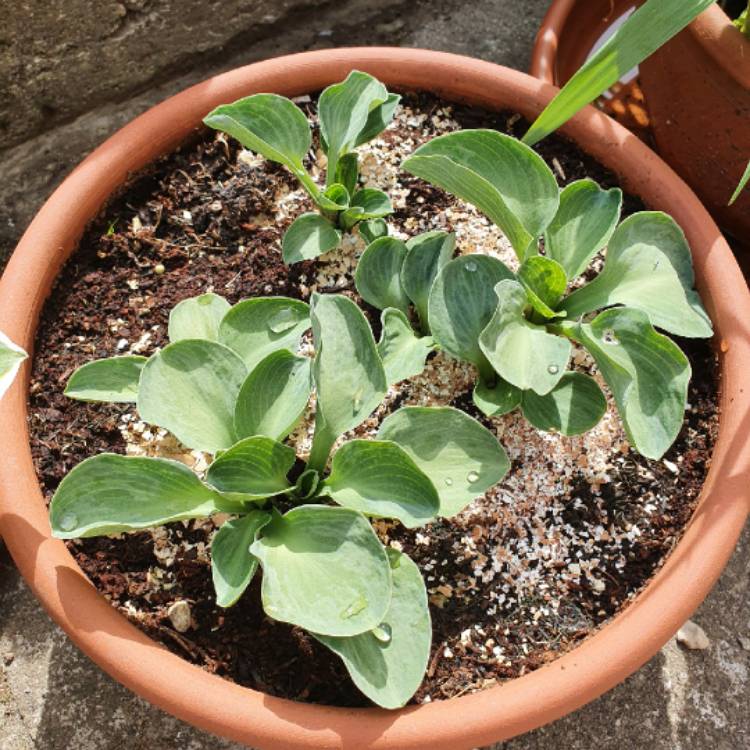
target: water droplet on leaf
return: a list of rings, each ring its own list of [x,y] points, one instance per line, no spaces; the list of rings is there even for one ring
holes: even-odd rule
[[[467,480],[469,483],[473,483],[477,482],[479,478],[479,474],[475,471],[470,471],[467,476]]]
[[[445,477],[444,481],[447,486],[452,486],[453,484],[453,479],[449,477]]]
[[[549,374],[554,375],[556,375],[559,371],[559,367],[555,364],[550,364],[547,369]]]
[[[290,308],[283,308],[269,319],[268,324],[268,328],[274,333],[283,333],[296,325],[297,321],[297,317],[294,311]]]
[[[619,344],[619,341],[613,329],[605,329],[602,334],[602,339],[604,343],[611,344]]]
[[[341,619],[348,619],[362,612],[368,605],[367,599],[362,595],[361,595],[351,603],[347,607],[341,614]]]
[[[77,516],[73,513],[65,513],[60,519],[59,523],[60,527],[63,531],[70,531],[74,529],[78,524],[78,520]]]
[[[363,388],[359,388],[353,395],[352,400],[352,407],[355,414],[359,411],[362,406]]]
[[[371,631],[375,638],[379,641],[383,643],[389,643],[391,639],[392,633],[391,626],[387,623],[382,623]]]
[[[467,261],[469,262],[466,262],[464,267],[466,271],[470,272],[474,272],[477,270],[477,266],[476,262],[472,261]]]

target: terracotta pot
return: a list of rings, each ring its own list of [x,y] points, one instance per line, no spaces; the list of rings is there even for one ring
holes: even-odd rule
[[[750,43],[734,26],[717,4],[700,14],[687,28],[658,50],[640,66],[640,80],[650,114],[652,130],[658,152],[693,188],[723,228],[745,243],[750,237],[750,190],[746,190],[731,208],[727,204],[750,158]],[[561,87],[588,57],[594,45],[614,20],[644,0],[553,0],[538,33],[532,57],[531,74]]]
[[[54,619],[65,629],[75,643],[109,674],[157,706],[203,729],[261,748],[345,748],[459,750],[508,738],[563,716],[610,689],[648,660],[673,634],[701,602],[726,564],[748,512],[750,401],[750,296],[726,242],[694,194],[659,158],[625,129],[590,107],[565,126],[565,134],[621,177],[623,188],[640,196],[648,206],[670,212],[685,230],[693,251],[698,285],[721,342],[721,424],[712,464],[694,517],[665,565],[631,606],[576,649],[532,673],[476,694],[392,712],[307,705],[264,695],[202,671],[152,641],[108,604],[86,579],[62,541],[51,539],[46,508],[34,471],[27,436],[26,406],[28,366],[0,405],[0,431],[4,437],[0,461],[0,530],[21,572]],[[32,347],[41,309],[56,277],[92,217],[127,176],[177,146],[198,126],[203,115],[217,105],[257,91],[272,91],[291,96],[315,91],[342,78],[353,68],[368,71],[394,88],[430,91],[452,100],[535,116],[553,96],[556,89],[522,73],[464,57],[411,49],[363,48],[304,53],[251,65],[203,82],[151,109],[108,140],[73,172],[40,211],[17,248],[0,283],[0,328],[26,348]]]

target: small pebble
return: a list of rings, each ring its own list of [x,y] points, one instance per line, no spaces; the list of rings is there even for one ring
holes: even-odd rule
[[[3,655],[3,661],[6,666],[10,665],[14,660],[16,655],[12,652],[8,652]]]
[[[705,650],[709,648],[710,642],[706,634],[702,628],[689,619],[678,631],[676,637],[678,642],[690,650]]]
[[[180,600],[173,603],[169,608],[167,614],[173,626],[178,632],[183,633],[187,632],[191,626],[191,612],[190,605],[185,600]]]
[[[738,636],[738,640],[742,648],[746,651],[750,651],[750,638],[743,636]]]
[[[155,274],[160,275],[164,274],[166,269],[164,265],[160,263],[156,265],[155,264],[154,269],[153,268]]]

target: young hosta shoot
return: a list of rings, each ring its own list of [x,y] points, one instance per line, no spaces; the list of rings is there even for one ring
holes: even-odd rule
[[[218,606],[227,607],[238,601],[260,567],[262,604],[269,617],[304,628],[342,659],[357,686],[377,704],[390,709],[404,705],[419,686],[427,665],[432,640],[426,588],[416,565],[404,554],[383,546],[368,519],[391,517],[411,529],[457,513],[502,478],[510,465],[498,439],[471,417],[451,407],[404,407],[384,419],[376,439],[349,439],[330,456],[335,440],[364,422],[383,400],[390,377],[404,377],[421,368],[428,345],[416,339],[402,310],[391,308],[384,310],[384,338],[378,346],[358,305],[342,295],[313,295],[310,305],[282,297],[248,299],[232,306],[215,294],[207,294],[183,301],[173,309],[169,324],[170,344],[148,358],[124,356],[90,362],[72,374],[65,393],[80,400],[134,402],[142,418],[173,432],[187,447],[215,454],[204,477],[180,463],[166,459],[105,454],[86,459],[63,479],[49,507],[53,535],[66,539],[132,531],[175,521],[230,513],[211,541],[212,575]],[[303,467],[292,446],[283,443],[306,409],[313,388],[316,393],[315,433],[310,454]],[[301,336],[312,326],[315,357],[297,355]]]
[[[685,407],[691,366],[678,346],[655,328],[683,337],[710,337],[713,330],[695,289],[690,250],[681,228],[665,213],[646,211],[633,214],[619,224],[622,196],[619,189],[605,190],[589,179],[579,180],[560,190],[549,167],[532,149],[511,137],[492,130],[461,131],[439,137],[417,149],[402,167],[477,206],[502,229],[515,250],[520,266],[515,274],[496,258],[482,255],[461,256],[443,264],[430,288],[426,311],[433,340],[450,354],[475,365],[480,375],[473,401],[486,415],[500,415],[520,406],[527,419],[538,428],[574,435],[592,428],[606,411],[605,395],[591,377],[568,369],[573,342],[588,349],[613,395],[628,437],[645,457],[660,458],[678,436]],[[586,271],[596,255],[606,247],[603,269],[590,281],[570,291],[570,283]]]
[[[27,355],[25,351],[14,343],[0,330],[0,399],[10,387],[14,380],[16,375]]]
[[[304,213],[295,220],[284,236],[282,246],[284,260],[289,264],[316,257],[337,247],[343,232],[349,231],[358,223],[377,221],[393,211],[388,195],[377,189],[359,187],[359,168],[356,148],[377,136],[391,122],[400,97],[387,91],[384,85],[368,74],[353,70],[343,82],[329,86],[321,94],[318,101],[321,146],[327,157],[326,186],[319,186],[305,168],[303,162],[312,144],[310,125],[304,113],[290,99],[274,94],[256,94],[216,108],[204,118],[204,124],[233,136],[246,148],[289,169],[314,201],[318,212]],[[382,231],[382,225],[373,224],[373,231]]]

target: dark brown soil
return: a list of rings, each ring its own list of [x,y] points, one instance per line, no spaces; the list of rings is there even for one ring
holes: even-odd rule
[[[49,498],[64,475],[83,459],[104,451],[124,452],[125,444],[117,426],[126,406],[75,403],[62,396],[65,382],[75,368],[94,358],[113,355],[121,338],[133,343],[146,332],[153,334],[147,352],[165,343],[168,312],[179,300],[212,289],[234,302],[253,295],[280,294],[303,299],[316,262],[287,267],[281,261],[278,243],[286,225],[267,225],[279,187],[294,184],[285,169],[269,164],[257,168],[238,162],[236,144],[198,131],[193,142],[155,164],[110,203],[86,233],[46,307],[38,335],[30,395],[32,450],[41,485]],[[717,425],[715,357],[706,342],[682,342],[691,360],[694,373],[685,428],[667,458],[681,463],[678,479],[660,462],[649,462],[631,452],[620,473],[596,493],[582,480],[565,520],[574,527],[585,522],[624,525],[639,521],[643,496],[656,491],[667,497],[652,534],[625,547],[626,570],[606,569],[606,593],[596,596],[584,585],[553,617],[538,619],[534,600],[489,615],[492,584],[478,582],[470,598],[446,597],[432,590],[433,654],[427,676],[415,700],[445,698],[532,670],[579,642],[626,604],[658,568],[679,537],[694,508],[709,463]],[[172,565],[158,559],[153,535],[143,533],[71,542],[69,548],[98,589],[148,634],[190,661],[241,684],[278,696],[337,705],[366,705],[337,658],[299,629],[269,620],[260,608],[259,575],[237,605],[226,611],[215,606],[208,562],[202,548],[213,525],[173,523],[166,532],[177,553]],[[616,179],[567,141],[552,136],[540,145],[540,152],[568,182],[587,175],[610,187]],[[447,578],[471,576],[471,561],[454,556],[455,534],[449,521],[432,525],[430,556],[445,554]],[[456,108],[453,115],[465,127],[483,126],[520,134],[524,126],[517,116]],[[494,640],[510,659],[510,666],[488,659],[485,650],[460,635],[478,621],[501,627]],[[398,225],[428,207],[451,199],[414,178],[404,178],[403,183],[426,200],[423,206],[413,199],[393,217]],[[184,635],[173,629],[165,610],[177,599],[191,603],[194,626]],[[389,532],[420,565],[427,555],[411,533],[395,527]],[[411,107],[430,112],[443,105],[430,97],[406,97]],[[160,567],[168,586],[153,587],[150,576]],[[472,413],[469,395],[457,394],[454,404]],[[626,198],[626,213],[642,207],[637,200]],[[134,216],[143,226],[133,231]]]

